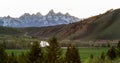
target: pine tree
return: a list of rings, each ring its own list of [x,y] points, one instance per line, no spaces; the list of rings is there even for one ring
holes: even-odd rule
[[[117,48],[120,49],[120,40],[117,45]]]
[[[90,59],[93,59],[94,57],[92,53],[90,56]]]
[[[50,47],[49,45],[46,49],[47,54],[46,52],[46,62],[44,63],[61,63],[61,58],[62,60],[61,53],[61,46],[60,48],[58,41],[57,43],[57,38],[53,37],[50,39],[49,40]]]
[[[7,63],[7,57],[8,59],[7,54],[5,51],[5,48],[2,46],[0,46],[0,63]]]
[[[93,54],[90,54],[89,58],[89,62],[87,63],[94,63],[94,58]]]
[[[68,63],[72,62],[70,61],[71,59],[70,55],[71,57],[71,50],[70,49],[71,45],[70,45],[67,47],[66,58],[65,58],[67,63]]]
[[[28,61],[29,59],[28,63],[43,63],[43,53],[41,48],[38,42],[33,42],[32,47],[30,50],[30,52],[28,54]]]
[[[110,47],[111,46],[109,42],[107,45],[107,47]]]
[[[2,45],[5,49],[6,47],[6,42],[4,40]]]
[[[71,46],[71,45],[67,47],[66,58],[66,62],[69,63],[81,63],[79,54],[78,50],[75,46]]]
[[[103,51],[100,57],[100,63],[105,63],[105,55]]]
[[[116,49],[113,47],[112,47],[108,50],[107,55],[111,60],[113,60],[117,57],[116,53]]]
[[[105,59],[105,55],[103,51],[100,58],[104,61]]]
[[[120,40],[117,45],[117,54],[119,58],[120,56]]]

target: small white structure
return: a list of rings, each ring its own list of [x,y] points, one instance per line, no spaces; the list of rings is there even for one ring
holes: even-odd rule
[[[46,41],[41,41],[40,44],[41,47],[44,47],[49,46],[49,43]]]

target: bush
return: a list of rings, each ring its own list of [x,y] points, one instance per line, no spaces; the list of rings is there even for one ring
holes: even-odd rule
[[[114,47],[112,47],[108,50],[107,55],[111,60],[113,60],[117,57],[116,50]]]

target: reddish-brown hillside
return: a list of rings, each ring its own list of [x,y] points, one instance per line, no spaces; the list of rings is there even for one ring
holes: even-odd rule
[[[17,27],[17,31],[19,31],[23,34],[33,36],[38,36],[42,38],[48,38],[54,36],[58,37],[60,39],[69,39],[73,40],[88,39],[120,39],[120,32],[119,34],[120,30],[119,31],[120,23],[120,9],[115,9],[117,10],[110,10],[102,14],[101,14],[87,18],[75,23],[73,23],[66,25],[59,25],[55,26],[43,27],[39,28],[35,27],[25,28],[20,28],[18,29]]]

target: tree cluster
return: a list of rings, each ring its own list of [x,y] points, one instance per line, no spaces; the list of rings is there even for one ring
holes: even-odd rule
[[[0,49],[0,63],[81,63],[79,55],[78,50],[75,46],[70,46],[67,48],[71,50],[67,50],[65,58],[62,54],[63,52],[60,46],[59,47],[59,43],[58,43],[56,38],[54,37],[50,39],[49,42],[50,46],[44,47],[46,48],[41,47],[39,43],[38,42],[34,42],[31,46],[30,51],[29,50],[27,54],[21,53],[21,55],[17,56],[16,57],[14,53],[8,54],[5,52],[5,47],[1,46]]]

